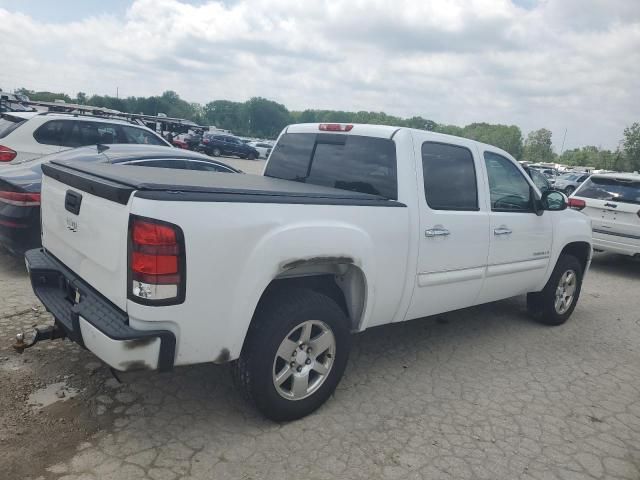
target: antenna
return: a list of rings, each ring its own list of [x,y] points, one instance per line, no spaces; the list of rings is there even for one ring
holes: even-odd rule
[[[562,155],[564,148],[565,141],[567,132],[567,128],[565,128],[562,144],[561,148],[560,155]]]

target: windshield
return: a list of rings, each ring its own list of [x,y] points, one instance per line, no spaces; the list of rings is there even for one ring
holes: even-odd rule
[[[620,202],[625,203],[640,204],[640,180],[632,180],[617,178],[592,177],[585,181],[582,187],[576,194],[577,196],[594,199]]]

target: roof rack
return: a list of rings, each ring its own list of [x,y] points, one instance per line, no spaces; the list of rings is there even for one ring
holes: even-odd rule
[[[103,118],[119,119],[141,125],[145,125],[145,123],[159,123],[173,125],[178,125],[184,127],[208,130],[208,127],[201,126],[190,120],[178,118],[140,114],[133,114],[112,109],[101,107],[62,102],[26,101],[22,104],[34,106],[45,107],[49,110],[39,113],[45,115],[51,113],[56,113],[87,116]]]

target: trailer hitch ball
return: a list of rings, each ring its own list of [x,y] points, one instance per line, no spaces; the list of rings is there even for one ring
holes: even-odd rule
[[[19,353],[23,353],[25,349],[29,348],[36,344],[38,341],[45,340],[53,340],[59,338],[64,338],[66,334],[63,330],[56,325],[51,325],[47,326],[34,328],[32,332],[30,332],[28,341],[24,341],[27,336],[24,332],[17,333],[15,342],[12,347]]]
[[[16,335],[16,341],[13,346],[13,347],[17,352],[18,353],[22,354],[27,347],[28,349],[28,345],[24,342],[24,333],[21,332]]]

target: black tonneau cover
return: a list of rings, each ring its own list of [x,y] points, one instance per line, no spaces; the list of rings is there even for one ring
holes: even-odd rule
[[[374,195],[349,191],[256,175],[206,172],[148,167],[129,165],[93,164],[64,161],[54,161],[42,165],[43,173],[73,187],[126,205],[132,193],[137,197],[156,200],[218,202],[267,203],[381,206],[390,207],[405,207],[402,203]]]

